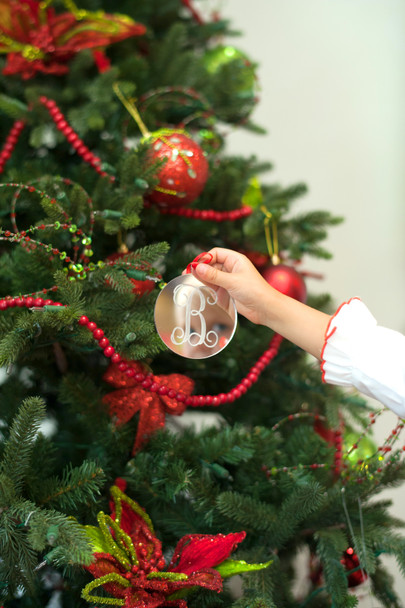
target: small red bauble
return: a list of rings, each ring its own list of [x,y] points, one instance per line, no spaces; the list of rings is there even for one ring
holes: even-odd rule
[[[132,293],[140,296],[148,293],[152,292],[155,287],[155,281],[148,279],[142,280],[136,279],[129,277],[131,282],[133,285]],[[107,257],[107,261],[114,261],[124,257],[129,252],[117,252]]]
[[[288,296],[301,302],[305,302],[307,295],[306,285],[301,275],[292,267],[282,264],[275,265],[270,265],[262,271],[262,275],[269,284],[278,291]]]
[[[162,129],[153,133],[146,141],[150,140],[150,158],[154,160],[167,159],[158,174],[159,182],[153,191],[147,195],[149,200],[160,205],[169,206],[184,206],[194,201],[202,192],[208,177],[208,163],[203,149],[183,131],[178,129]]]
[[[268,265],[269,261],[269,255],[261,253],[261,252],[239,249],[240,253],[244,254],[254,265],[260,272],[264,267]]]
[[[340,562],[344,565],[347,572],[354,570],[356,570],[348,575],[348,586],[353,587],[357,586],[364,582],[367,578],[367,574],[360,567],[360,562],[358,557],[354,551],[350,546],[345,552]]]

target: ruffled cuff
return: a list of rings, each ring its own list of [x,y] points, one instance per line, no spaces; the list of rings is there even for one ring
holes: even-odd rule
[[[378,326],[376,320],[362,301],[358,298],[354,298],[342,304],[330,320],[325,336],[325,341],[321,357],[321,367],[323,381],[330,384],[354,387],[367,396],[377,399],[401,417],[405,417],[405,337],[398,332]]]

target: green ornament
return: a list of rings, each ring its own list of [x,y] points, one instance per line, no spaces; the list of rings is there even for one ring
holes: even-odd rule
[[[254,107],[257,80],[255,70],[255,66],[245,53],[229,45],[220,45],[207,51],[202,59],[206,71],[214,77],[212,100],[219,109],[218,117],[231,122],[236,122],[247,118]],[[235,100],[239,101],[238,107],[229,108],[229,100]],[[219,110],[227,104],[228,110]]]
[[[243,204],[254,208],[258,207],[263,204],[263,195],[260,183],[257,177],[254,177],[249,180],[248,185],[242,197]]]
[[[219,151],[223,148],[224,144],[224,138],[218,133],[213,130],[209,129],[201,129],[198,133],[199,141],[200,145],[205,152],[209,153],[215,153]]]
[[[347,454],[346,458],[352,465],[356,465],[360,461],[367,461],[378,453],[378,449],[374,442],[367,436],[359,437],[358,433],[344,433],[344,454]]]

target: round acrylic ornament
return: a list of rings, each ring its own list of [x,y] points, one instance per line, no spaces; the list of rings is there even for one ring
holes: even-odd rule
[[[226,290],[222,289],[215,290],[198,281],[192,274],[188,273],[175,278],[166,285],[157,298],[155,308],[155,325],[160,337],[167,347],[175,353],[186,358],[195,359],[204,359],[217,354],[225,348],[233,337],[237,323],[237,313],[235,303]]]

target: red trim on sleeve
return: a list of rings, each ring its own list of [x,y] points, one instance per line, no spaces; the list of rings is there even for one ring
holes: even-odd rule
[[[336,311],[331,317],[328,324],[325,332],[325,336],[324,343],[321,353],[321,362],[320,367],[322,374],[322,382],[326,383],[325,379],[325,375],[324,364],[325,364],[324,357],[324,352],[329,339],[330,339],[337,329],[336,325],[330,332],[330,327],[333,321],[339,313],[343,307],[349,304],[354,300],[360,300],[360,297],[354,297],[345,302],[340,305]]]

